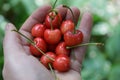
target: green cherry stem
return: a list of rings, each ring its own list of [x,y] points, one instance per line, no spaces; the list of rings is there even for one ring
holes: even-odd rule
[[[54,61],[56,60],[48,56],[40,49],[36,46],[32,44],[36,49],[48,58],[53,61]]]
[[[22,36],[26,39],[27,39],[28,42],[33,46],[40,52],[48,58],[53,61],[54,61],[54,59],[48,56],[40,49],[35,45],[34,41],[30,39],[26,36],[17,30],[13,29],[15,30],[11,30],[15,32],[16,32]]]
[[[63,7],[68,8],[72,14],[73,20],[76,20],[75,19],[75,18],[74,14],[72,10],[69,6],[65,5],[63,5]],[[76,21],[74,21],[74,22],[75,22]]]
[[[75,17],[73,12],[71,8],[69,6],[65,5],[63,5],[63,7],[68,8],[72,14],[73,20],[73,21],[76,27],[77,23],[75,21]],[[76,33],[76,29],[74,27],[74,35]]]
[[[54,4],[53,5],[52,9],[54,9],[56,4],[58,0],[55,0]]]
[[[65,5],[63,5],[63,7],[68,8],[72,14],[73,20],[76,20],[75,19],[74,14],[72,10],[69,6]],[[76,21],[74,21],[74,22],[75,22]]]
[[[27,39],[28,42],[35,45],[34,41],[33,41],[27,37],[17,30],[13,29],[15,30],[11,30],[15,32],[16,32],[22,36]]]
[[[50,62],[49,64],[48,62],[48,65],[52,74],[55,78],[55,80],[59,80],[59,79],[56,75],[54,70],[53,69]]]
[[[52,9],[48,12],[55,12],[56,16],[58,14],[57,10],[53,9]]]
[[[80,44],[73,46],[67,46],[66,49],[70,49],[83,46],[88,46],[92,45],[101,46],[105,45],[102,43],[83,43],[85,44]]]

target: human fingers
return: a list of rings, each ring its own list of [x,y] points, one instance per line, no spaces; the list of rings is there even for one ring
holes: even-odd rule
[[[20,36],[16,33],[11,30],[16,29],[15,26],[13,24],[9,23],[6,25],[6,29],[5,29],[5,37],[4,37],[4,41],[3,42],[4,55],[6,60],[8,57],[15,56],[17,54],[17,55],[25,55],[25,54],[22,54],[22,53],[24,53],[24,51],[22,45],[21,44]],[[18,54],[18,52],[21,53],[21,54]],[[6,57],[7,57],[7,58]]]
[[[81,23],[79,29],[82,31],[83,35],[83,42],[81,43],[85,43],[89,42],[91,34],[92,25],[93,23],[91,14],[89,12],[85,12],[82,17]],[[80,47],[73,49],[74,55],[75,60],[74,58],[73,61],[73,66],[72,66],[75,70],[80,71],[80,68],[82,64],[82,62],[84,58],[86,51],[87,47],[85,46],[81,46],[83,47]]]
[[[71,7],[72,12],[68,9],[67,12],[65,20],[70,20],[74,22],[76,24],[77,24],[80,14],[80,10],[79,9],[75,7]],[[73,14],[71,13],[73,12]]]

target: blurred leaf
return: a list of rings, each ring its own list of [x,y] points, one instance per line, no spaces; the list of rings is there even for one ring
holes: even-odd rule
[[[13,7],[14,7],[19,4],[19,2],[22,0],[7,0],[9,4]]]
[[[6,19],[9,19],[14,25],[15,23],[15,25],[18,29],[24,22],[27,18],[37,7],[35,4],[35,1],[33,0],[8,0],[8,1],[12,7],[11,8],[7,13],[5,16],[8,18]]]
[[[93,16],[93,21],[94,23],[92,24],[97,24],[99,22],[104,22],[105,21],[104,18],[103,18],[100,16],[94,13],[92,14]]]
[[[0,11],[1,11],[3,5],[3,0],[0,0]],[[1,13],[1,12],[0,13]]]
[[[27,11],[21,2],[18,2],[20,3],[16,5],[10,9],[7,13],[8,13],[10,14],[6,14],[6,18],[9,20],[14,24],[15,24],[15,25],[18,29],[23,23],[28,16],[28,12]]]
[[[2,50],[3,52],[2,45],[3,41],[4,33],[5,26],[7,22],[3,16],[4,15],[0,15],[0,53],[1,51],[0,55],[2,55]]]
[[[24,7],[27,12],[27,14],[31,15],[30,14],[38,7],[35,5],[35,0],[20,0]]]
[[[114,66],[111,70],[109,77],[109,80],[120,80],[120,64],[118,64],[114,65]]]
[[[0,14],[0,80],[4,80],[2,78],[2,71],[4,62],[3,59],[4,61],[3,52],[3,40],[4,34],[5,30],[4,32],[5,26],[7,22],[2,14],[1,16]]]
[[[109,61],[107,61],[103,54],[95,47],[93,46],[94,47],[90,47],[90,49],[88,50],[90,50],[88,54],[88,58],[86,58],[83,64],[82,75],[83,80],[104,80],[102,79],[106,78],[110,71],[111,67],[111,65]]]
[[[109,33],[111,26],[106,22],[100,22],[95,25],[94,26],[92,30],[92,35],[97,35],[97,36],[101,35],[105,35]]]
[[[114,61],[120,63],[120,24],[113,29],[113,34],[111,34],[111,35],[107,41],[106,42],[106,50],[109,58],[113,60],[111,61]]]
[[[3,62],[4,59],[3,56],[0,56],[0,80],[3,80],[2,74],[3,66],[4,62],[3,64],[4,60]]]

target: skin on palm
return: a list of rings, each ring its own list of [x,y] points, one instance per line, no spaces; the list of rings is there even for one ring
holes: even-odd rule
[[[26,40],[22,37],[21,37],[17,34],[13,32],[11,32],[12,29],[16,29],[15,28],[12,24],[8,24],[6,27],[5,37],[4,42],[4,55],[5,59],[3,73],[4,80],[27,80],[25,79],[34,80],[41,80],[39,79],[46,80],[54,80],[54,78],[46,68],[41,64],[40,63],[37,59],[30,55],[30,53],[28,49],[28,44]],[[73,50],[74,52],[75,53],[71,55],[71,61],[74,63],[71,63],[71,70],[68,72],[64,73],[60,73],[56,71],[55,71],[57,76],[62,80],[70,80],[70,78],[76,80],[80,80],[80,68],[83,58],[85,54],[86,47],[80,47],[82,48],[77,48]],[[32,39],[32,37],[30,33],[32,26],[39,22],[41,23],[44,21],[45,17],[45,16],[51,8],[50,6],[43,6],[33,13],[25,22],[21,28],[20,31],[21,32],[25,35],[31,39]],[[92,25],[92,20],[91,16],[88,12],[84,14],[83,17],[81,21],[80,28],[82,31],[85,37],[84,38],[83,43],[88,42],[90,38],[90,34]],[[61,6],[57,7],[58,11],[61,15],[63,19],[68,20],[68,19],[73,21],[72,15],[71,15],[70,11],[65,8],[64,8]],[[77,24],[78,18],[78,17],[80,14],[79,10],[77,8],[73,7],[72,10],[75,16],[75,20]],[[11,46],[12,44],[12,48]]]
[[[27,80],[25,79],[32,80],[39,80],[41,79],[50,80],[54,79],[48,70],[41,64],[40,63],[36,58],[31,55],[26,54],[26,50],[23,47],[21,43],[20,36],[14,32],[11,32],[12,29],[16,29],[15,28],[12,24],[8,24],[7,26],[5,39],[4,40],[4,50],[5,62],[4,66],[3,73],[4,80]],[[49,78],[49,79],[45,77],[48,76]],[[12,37],[9,37],[10,35]],[[41,75],[40,76],[40,77],[37,76]],[[12,48],[11,46],[12,44]],[[9,41],[8,39],[9,38]]]

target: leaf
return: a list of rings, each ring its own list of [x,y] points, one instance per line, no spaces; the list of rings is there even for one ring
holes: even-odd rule
[[[1,11],[1,10],[3,6],[3,0],[0,0],[0,11]],[[0,13],[1,13],[1,12],[0,12]]]
[[[37,8],[37,5],[35,4],[35,0],[21,0],[21,2],[23,5],[25,9],[29,15]]]
[[[109,75],[109,79],[107,80],[120,80],[120,64],[115,64],[114,67],[113,66]]]
[[[106,42],[106,50],[109,58],[113,60],[111,61],[118,62],[119,64],[120,60],[120,24],[114,28],[113,31],[113,32],[109,38]]]
[[[92,48],[91,46],[88,54],[88,59],[87,57],[83,63],[83,67],[81,75],[82,75],[83,80],[102,80],[107,77],[107,76],[109,73],[111,68],[111,64],[105,57],[98,49],[98,48],[93,46]]]
[[[107,35],[109,33],[111,26],[106,22],[100,22],[96,24],[95,24],[92,30],[92,35],[95,36],[100,36]]]

